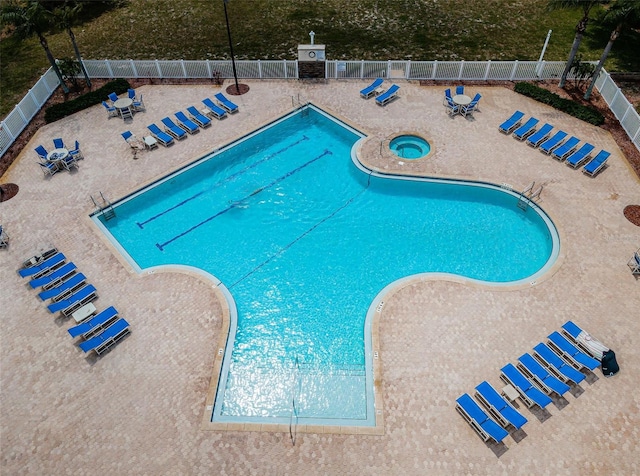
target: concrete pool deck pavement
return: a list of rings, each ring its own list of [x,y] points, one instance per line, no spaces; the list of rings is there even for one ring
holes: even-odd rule
[[[215,94],[220,88],[202,85],[139,87],[148,109],[126,122],[108,116],[100,104],[40,129],[1,180],[20,185],[19,195],[0,205],[0,221],[11,237],[9,250],[0,250],[0,366],[0,446],[2,474],[86,474],[96,467],[112,474],[563,474],[638,474],[640,402],[637,391],[640,374],[639,325],[640,287],[625,264],[640,245],[640,229],[623,218],[623,207],[640,203],[640,183],[609,133],[501,87],[466,87],[483,95],[476,118],[448,117],[441,102],[444,88],[402,82],[399,98],[383,108],[358,96],[366,81],[330,81],[324,84],[289,81],[244,81],[252,87],[247,94],[232,98],[241,111],[170,147],[139,153],[136,160],[119,134],[127,129],[142,137],[148,125]],[[545,185],[539,203],[551,217],[561,233],[561,257],[558,266],[536,284],[511,289],[417,278],[387,294],[374,335],[379,355],[377,382],[383,402],[384,433],[378,436],[324,433],[322,428],[299,428],[294,447],[288,432],[204,431],[201,426],[219,343],[224,340],[223,319],[225,307],[211,283],[194,273],[135,273],[86,217],[94,208],[89,196],[102,192],[113,201],[276,118],[309,100],[370,136],[361,146],[360,159],[379,171],[486,181],[522,190],[533,181]],[[499,459],[455,411],[455,399],[485,380],[500,388],[499,369],[539,343],[570,318],[616,351],[622,372],[614,377],[581,384],[584,391],[577,399],[567,393],[565,408],[549,405],[550,418],[542,423],[520,403],[528,422],[523,428],[527,436],[518,443],[509,435]],[[98,310],[114,305],[132,326],[132,334],[101,359],[85,357],[65,330],[72,325],[50,314],[35,292],[15,272],[24,259],[50,246],[57,246],[98,289]],[[609,168],[593,179],[497,131],[497,125],[518,109],[612,153]],[[38,168],[33,147],[50,144],[54,137],[79,141],[85,157],[78,171],[60,173],[46,180]],[[429,140],[433,151],[425,160],[403,161],[385,150],[391,136],[412,130]]]

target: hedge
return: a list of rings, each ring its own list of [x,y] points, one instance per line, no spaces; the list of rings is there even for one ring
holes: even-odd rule
[[[46,109],[44,118],[46,123],[50,123],[100,103],[108,98],[108,94],[114,92],[118,95],[127,92],[131,85],[124,79],[117,79],[106,84],[102,87],[69,101],[51,106]]]
[[[598,126],[603,124],[605,120],[604,116],[595,108],[584,106],[571,100],[562,98],[556,94],[533,84],[524,82],[518,82],[515,86],[515,91],[519,93],[532,98],[538,101],[549,105],[557,109],[591,124]]]

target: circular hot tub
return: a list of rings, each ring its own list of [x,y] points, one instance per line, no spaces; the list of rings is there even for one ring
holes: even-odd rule
[[[391,151],[400,158],[407,159],[418,159],[427,155],[431,149],[429,142],[419,136],[413,135],[401,135],[391,140],[389,146]]]

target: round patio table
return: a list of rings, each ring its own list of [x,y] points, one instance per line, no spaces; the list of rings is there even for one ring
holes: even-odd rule
[[[114,101],[113,105],[118,111],[122,118],[126,114],[131,117],[131,112],[130,107],[133,103],[132,99],[128,97],[124,97]]]
[[[58,163],[62,161],[69,155],[69,151],[65,148],[59,148],[53,150],[47,154],[47,161],[54,163]]]
[[[468,96],[463,94],[459,95],[456,95],[452,97],[453,102],[456,104],[460,106],[465,106],[470,104],[472,99]]]

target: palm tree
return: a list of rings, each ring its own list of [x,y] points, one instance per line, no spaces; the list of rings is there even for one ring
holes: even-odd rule
[[[36,0],[28,0],[21,2],[14,1],[4,5],[0,11],[0,17],[4,23],[12,25],[16,28],[15,33],[22,38],[27,38],[35,34],[38,38],[52,67],[58,78],[65,94],[70,92],[64,81],[61,73],[49,48],[47,40],[44,35],[44,31],[48,29],[50,25],[51,17],[50,13]]]
[[[589,99],[599,74],[616,39],[625,28],[636,28],[640,27],[640,2],[637,0],[617,0],[605,14],[602,19],[603,23],[614,25],[614,29],[611,33],[609,40],[596,67],[590,84],[584,96],[585,101]]]
[[[82,6],[81,4],[77,4],[72,7],[69,5],[67,0],[65,0],[64,5],[54,10],[54,15],[56,22],[66,30],[71,40],[77,60],[84,75],[86,83],[89,88],[91,87],[91,82],[83,62],[75,37],[72,27]]]
[[[564,9],[581,9],[583,15],[576,25],[576,32],[570,53],[564,70],[560,80],[559,87],[564,88],[566,82],[567,76],[574,65],[574,61],[584,34],[588,24],[590,12],[595,5],[609,3],[609,0],[549,0],[548,7],[549,10]]]

